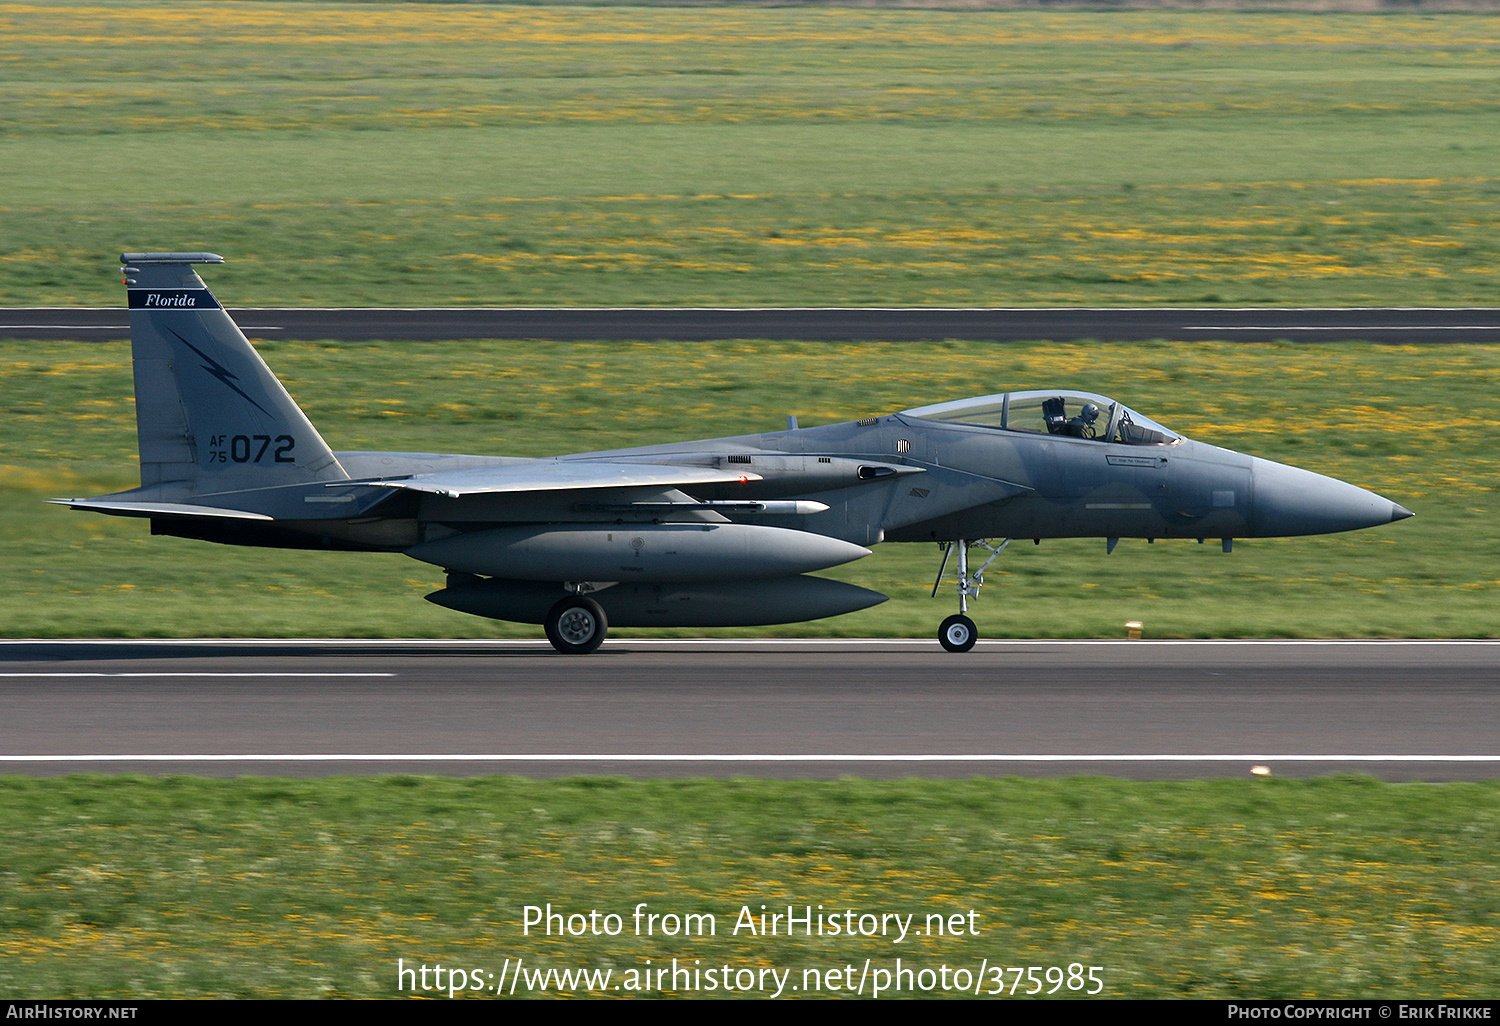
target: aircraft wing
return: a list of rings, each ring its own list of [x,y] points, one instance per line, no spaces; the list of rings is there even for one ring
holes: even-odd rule
[[[411,477],[364,482],[372,486],[411,490],[456,498],[470,495],[596,489],[653,487],[660,488],[679,488],[697,485],[761,480],[760,475],[740,470],[731,471],[708,467],[598,461],[539,460],[515,465],[416,474]]]
[[[177,503],[128,500],[98,499],[50,499],[51,503],[66,505],[72,508],[122,516],[150,517],[154,516],[207,517],[269,521],[275,518],[261,513],[211,506]]]

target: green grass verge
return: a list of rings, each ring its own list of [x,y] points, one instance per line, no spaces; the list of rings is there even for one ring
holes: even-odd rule
[[[335,448],[463,452],[536,456],[779,429],[793,412],[805,426],[849,420],[973,394],[1053,385],[1112,395],[1188,436],[1304,467],[1374,489],[1417,512],[1417,518],[1384,528],[1324,538],[1242,541],[1228,557],[1211,544],[1126,542],[1106,558],[1102,540],[1013,544],[994,566],[974,614],[988,636],[1113,637],[1129,619],[1145,622],[1147,637],[1497,636],[1497,520],[1490,411],[1500,375],[1500,347],[1315,346],[1219,344],[846,344],[735,342],[695,345],[636,343],[388,343],[350,344],[263,343],[266,357]],[[442,585],[439,570],[398,556],[244,549],[149,535],[143,522],[74,512],[43,503],[46,497],[92,495],[133,485],[135,442],[128,345],[0,342],[0,403],[8,422],[0,447],[0,632],[19,637],[132,636],[535,637],[537,629],[468,617],[424,603],[419,596]],[[928,597],[939,556],[934,546],[889,544],[831,575],[890,594],[893,601],[858,614],[805,624],[731,632],[814,636],[929,636],[953,604],[951,593]]]
[[[1496,19],[1481,16],[718,9],[224,3],[204,6],[140,3],[8,7],[0,54],[8,79],[0,104],[0,305],[117,304],[112,258],[123,250],[208,249],[231,258],[219,280],[238,303],[264,305],[625,304],[916,305],[1233,303],[1339,305],[1492,304],[1497,197]]]
[[[1492,18],[824,11],[536,11],[386,5],[5,5],[0,106],[0,304],[120,304],[112,254],[133,249],[214,249],[231,258],[213,284],[233,304],[1019,303],[1492,303],[1496,198]],[[1485,996],[1495,994],[1494,788],[1386,786],[1360,780],[1182,785],[1058,782],[778,784],[385,780],[309,782],[1,778],[0,991],[8,997],[393,995],[396,958],[494,972],[507,956],[538,966],[638,969],[646,958],[825,970],[904,955],[910,965],[1104,965],[1107,996]],[[449,347],[277,345],[270,359],[336,445],[534,454],[759,430],[796,411],[807,425],[974,393],[1057,382],[1111,393],[1191,434],[1375,486],[1420,514],[1385,533],[1241,545],[1230,559],[1190,546],[1055,544],[1009,552],[977,612],[992,633],[1111,635],[1124,619],[1146,619],[1148,634],[1494,634],[1496,534],[1489,452],[1496,351],[1194,347],[700,347],[692,381],[663,380],[682,347],[465,345],[458,363]],[[43,507],[40,498],[129,486],[134,435],[124,348],[5,344],[0,396],[0,623],[9,635],[491,635],[507,628],[433,609],[416,598],[437,580],[400,558],[269,554],[146,537],[140,525]],[[600,942],[519,937],[521,906],[549,901],[571,909],[709,911],[798,903],[905,913],[979,911],[980,938],[910,945],[737,939]],[[888,545],[847,574],[898,601],[799,631],[926,635],[943,605],[924,599],[933,553]]]
[[[1500,791],[1494,784],[1386,785],[1362,778],[1141,784],[1088,778],[1042,781],[665,781],[394,778],[308,781],[75,777],[49,781],[0,777],[5,899],[0,905],[0,993],[7,997],[397,997],[397,963],[461,969],[491,988],[507,958],[533,969],[611,969],[613,985],[650,966],[792,970],[792,984],[804,987],[803,971],[875,968],[980,972],[980,966],[1102,966],[1103,997],[1290,998],[1496,997],[1500,971],[1500,889],[1492,869],[1500,822]],[[762,907],[882,914],[961,916],[977,936],[762,937],[732,930],[743,906],[758,917]],[[623,917],[619,937],[523,934],[525,905]],[[643,901],[649,913],[716,916],[714,936],[635,936],[631,912]],[[650,994],[711,997],[669,983]]]

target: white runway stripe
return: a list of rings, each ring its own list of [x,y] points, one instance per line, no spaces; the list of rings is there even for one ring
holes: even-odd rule
[[[1344,332],[1367,331],[1483,331],[1500,330],[1500,325],[1330,325],[1326,326],[1308,325],[1186,325],[1180,330],[1191,331],[1333,331]]]
[[[488,754],[374,753],[260,753],[252,754],[138,754],[0,755],[0,762],[352,762],[356,761],[405,762],[513,763],[518,762],[589,763],[612,762],[667,763],[950,763],[1157,763],[1186,762],[1327,763],[1498,763],[1500,755],[1364,755],[1342,754],[1138,754],[1092,755],[1070,754],[949,754],[871,755],[849,754],[622,754],[492,753]]]
[[[500,639],[241,639],[190,638],[171,639],[0,639],[0,650],[12,646],[119,648],[123,647],[168,648],[183,647],[245,648],[262,647],[318,648],[337,647],[382,648],[413,648],[436,651],[454,648],[525,647],[550,650],[545,640],[539,637]],[[1292,646],[1363,647],[1430,646],[1500,646],[1500,639],[1141,639],[1016,639],[996,638],[979,640],[978,647],[1018,647],[1129,646],[1136,649],[1172,646],[1218,647],[1229,646],[1285,647]],[[927,648],[937,646],[936,638],[609,638],[608,647],[632,647],[851,646],[893,646]]]
[[[27,679],[50,678],[278,678],[384,678],[397,676],[389,672],[203,672],[12,672],[0,673],[0,678],[22,678]]]

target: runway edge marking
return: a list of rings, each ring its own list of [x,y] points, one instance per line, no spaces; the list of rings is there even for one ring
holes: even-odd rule
[[[1285,763],[1500,763],[1500,755],[1360,755],[1338,754],[1149,754],[1138,755],[994,754],[916,754],[904,755],[818,754],[567,754],[545,753],[527,754],[333,753],[248,754],[144,754],[0,755],[0,763],[31,762],[347,762],[356,761],[409,762],[510,763],[514,762],[769,763],[917,763],[929,762],[1056,763],[1242,762]]]

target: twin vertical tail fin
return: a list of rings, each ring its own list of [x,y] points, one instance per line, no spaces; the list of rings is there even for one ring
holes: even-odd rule
[[[223,257],[209,253],[124,253],[122,271],[128,291],[140,459],[142,497],[171,501],[221,492],[349,479],[334,454],[192,267],[197,264],[223,263]]]

